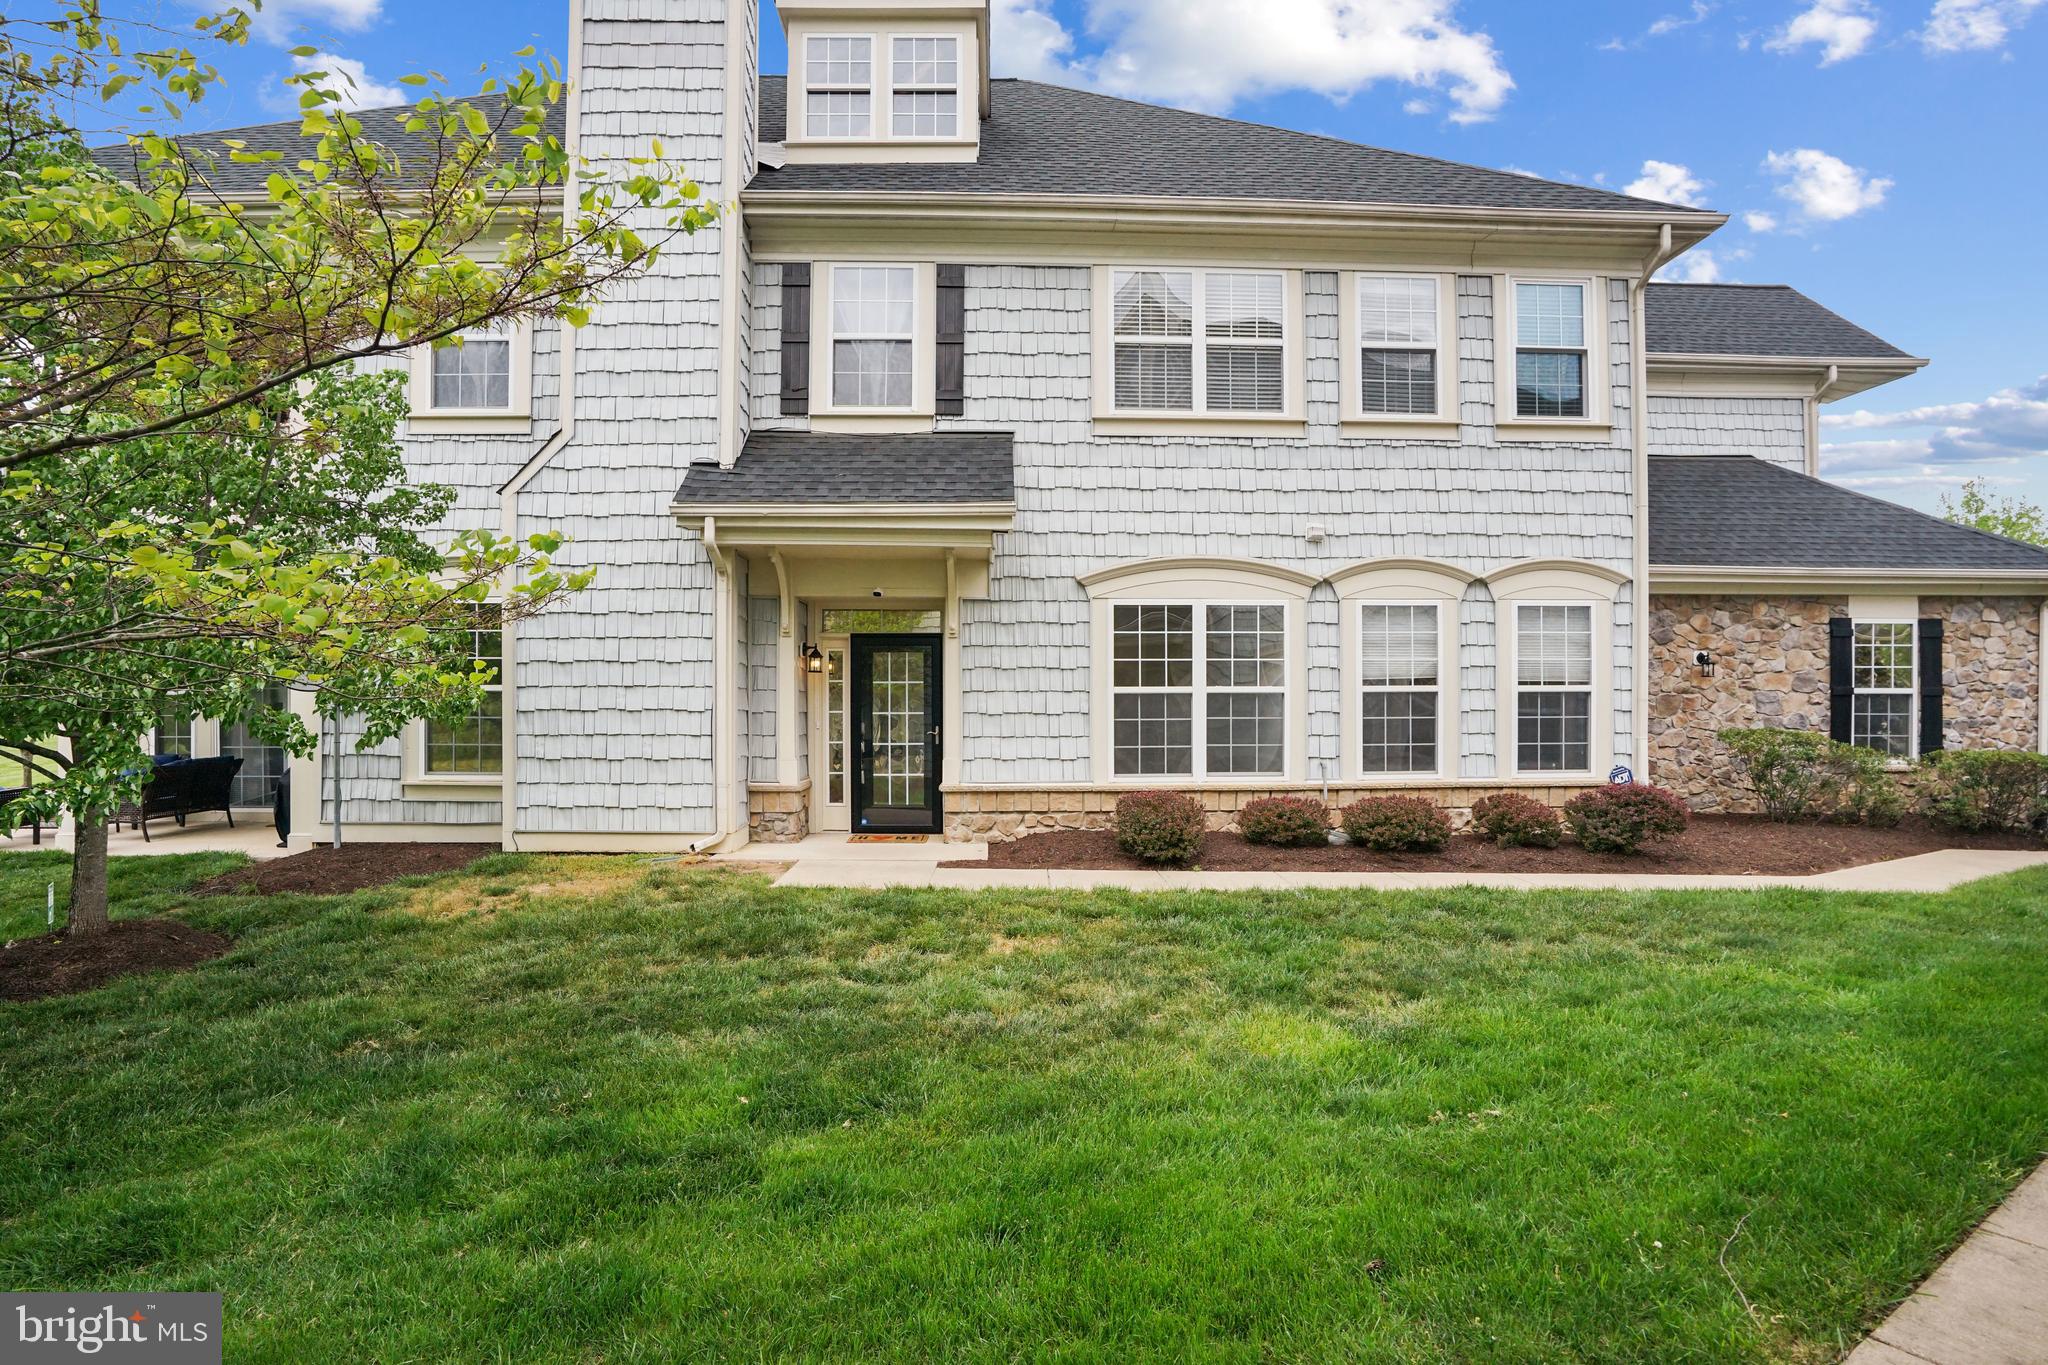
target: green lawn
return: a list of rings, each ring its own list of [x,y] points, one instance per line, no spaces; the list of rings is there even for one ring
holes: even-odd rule
[[[2002,879],[1939,898],[1757,894],[1104,894],[776,891],[757,879],[629,863],[504,856],[475,876],[336,899],[184,900],[179,890],[227,858],[121,860],[115,890],[126,913],[177,910],[240,939],[231,956],[184,977],[129,981],[89,996],[0,1011],[0,1283],[15,1287],[225,1290],[230,1360],[620,1360],[895,1357],[1304,1360],[1832,1360],[2032,1166],[2048,1141],[2048,873]],[[0,937],[35,929],[59,855],[0,855]]]

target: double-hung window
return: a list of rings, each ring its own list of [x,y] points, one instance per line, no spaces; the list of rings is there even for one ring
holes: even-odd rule
[[[1438,771],[1443,680],[1440,607],[1436,604],[1368,603],[1359,606],[1360,772],[1369,775],[1434,773]]]
[[[1288,407],[1287,281],[1281,272],[1121,269],[1110,271],[1110,340],[1114,365],[1113,411],[1126,414],[1227,415],[1284,413]]]
[[[1899,759],[1910,759],[1914,756],[1917,664],[1916,653],[1916,624],[1912,622],[1856,622],[1853,628],[1853,702],[1851,742]]]
[[[896,36],[892,41],[891,66],[891,133],[896,138],[933,139],[957,137],[959,130],[959,39],[949,36],[917,37]]]
[[[1589,400],[1588,287],[1585,283],[1517,281],[1514,285],[1515,339],[1515,413],[1521,419],[1586,419],[1592,414]]]
[[[459,333],[450,343],[431,350],[428,407],[436,411],[507,412],[513,408],[513,334],[501,329],[470,329]]]
[[[1577,773],[1591,770],[1594,675],[1594,628],[1592,604],[1540,603],[1515,605],[1516,771],[1523,773],[1558,772]]]
[[[477,712],[452,723],[429,719],[425,726],[423,770],[426,777],[471,777],[501,774],[503,769],[502,678],[502,637],[494,611],[480,611],[476,626],[470,631],[472,657],[497,671]]]
[[[864,35],[812,35],[805,42],[805,135],[810,138],[858,139],[873,136],[873,37]]]
[[[1286,764],[1288,695],[1287,606],[1279,603],[1189,603],[1117,604],[1111,609],[1113,764],[1117,777],[1156,776],[1284,775]]]
[[[1435,276],[1359,276],[1356,281],[1357,350],[1359,409],[1366,416],[1444,416],[1440,411],[1441,281]]]
[[[837,265],[831,271],[831,395],[834,408],[897,410],[910,408],[914,402],[913,357],[916,322],[917,273],[914,267],[889,265]]]

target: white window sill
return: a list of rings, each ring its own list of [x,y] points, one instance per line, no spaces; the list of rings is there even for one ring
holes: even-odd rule
[[[526,435],[531,433],[532,422],[529,416],[499,412],[447,411],[412,412],[407,421],[410,431],[432,434],[493,434]]]
[[[1455,418],[1385,418],[1351,417],[1341,423],[1341,434],[1345,439],[1385,440],[1426,440],[1455,441],[1461,437],[1461,422]]]
[[[1523,419],[1517,421],[1498,423],[1495,428],[1497,439],[1505,442],[1514,441],[1537,442],[1547,441],[1611,443],[1615,437],[1612,423],[1573,421],[1534,421]]]
[[[402,796],[409,800],[495,800],[503,791],[503,775],[492,774],[473,776],[423,776],[407,780],[402,785]]]
[[[1215,415],[1177,414],[1146,415],[1097,413],[1092,420],[1095,434],[1114,436],[1176,436],[1280,438],[1306,437],[1306,419],[1298,414],[1223,414]]]
[[[808,429],[818,433],[906,433],[930,431],[935,421],[934,414],[903,410],[858,412],[844,411],[812,413]]]

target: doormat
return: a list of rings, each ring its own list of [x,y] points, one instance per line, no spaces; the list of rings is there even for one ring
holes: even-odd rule
[[[931,836],[927,834],[859,834],[850,837],[849,843],[898,844],[923,843],[928,842]]]

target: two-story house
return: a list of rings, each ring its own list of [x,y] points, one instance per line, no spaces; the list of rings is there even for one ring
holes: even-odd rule
[[[1659,269],[1724,225],[1722,214],[991,75],[986,0],[782,0],[791,71],[761,76],[754,0],[573,0],[565,136],[595,164],[622,163],[659,137],[731,211],[574,330],[541,325],[415,358],[409,445],[418,475],[457,486],[462,523],[570,533],[569,560],[599,567],[595,588],[481,646],[503,659],[495,705],[465,726],[417,726],[401,742],[300,766],[298,829],[341,817],[361,837],[492,838],[521,849],[687,849],[837,830],[932,831],[973,839],[1103,819],[1119,791],[1166,786],[1206,792],[1219,813],[1271,791],[1422,791],[1450,807],[1507,787],[1559,800],[1624,768],[1715,809],[1738,799],[1717,731],[1747,723],[1816,727],[1906,760],[1939,746],[2041,746],[2047,554],[1819,481],[1818,410],[1924,364],[1788,288],[1651,284]]]

